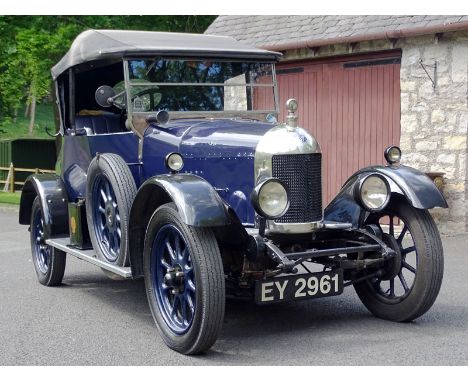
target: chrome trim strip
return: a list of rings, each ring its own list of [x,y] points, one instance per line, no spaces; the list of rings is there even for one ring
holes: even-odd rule
[[[260,84],[238,83],[213,83],[205,82],[207,83],[183,82],[179,83],[173,82],[175,83],[165,82],[131,82],[130,80],[129,84],[134,87],[145,86],[203,86],[213,86],[226,87],[237,86],[260,87],[274,87],[275,83]]]
[[[352,228],[352,224],[351,223],[335,222],[323,222],[323,228],[328,229],[336,230],[345,229],[350,229]]]
[[[126,131],[124,132],[107,133],[91,134],[94,136],[107,136],[112,135],[112,136],[116,135],[133,134],[133,132],[131,131]],[[86,129],[88,129],[88,127],[83,127]]]
[[[144,135],[141,133],[134,127],[133,122],[131,95],[131,88],[129,76],[129,71],[128,60],[123,60],[124,70],[124,78],[126,94],[127,114],[127,121],[130,128],[137,136],[139,138],[138,151],[138,158],[140,162],[142,161],[143,149],[143,141]]]
[[[126,278],[132,278],[132,273],[130,267],[120,267],[110,264],[95,257],[96,255],[95,250],[81,250],[68,246],[69,242],[69,238],[56,238],[54,239],[47,239],[46,244],[65,252],[80,259],[102,268],[107,270],[120,276]]]
[[[309,233],[318,229],[323,228],[323,223],[320,221],[315,222],[299,223],[284,223],[278,224],[273,221],[269,220],[268,219],[267,224],[266,235],[273,233],[278,234],[294,234]]]
[[[55,101],[56,106],[57,104],[59,119],[59,131],[61,136],[64,136],[65,132],[65,128],[64,123],[62,116],[62,113],[64,105],[61,104],[60,99],[60,94],[58,86],[58,82],[54,81]]]
[[[168,110],[171,117],[181,115],[186,116],[191,114],[199,116],[202,115],[211,115],[219,117],[220,116],[224,116],[228,115],[233,117],[233,118],[241,116],[250,116],[258,114],[278,113],[274,110],[256,110],[238,111],[234,110],[230,111],[229,110],[225,111],[174,111]],[[140,112],[136,112],[133,114],[144,115],[154,115],[155,111],[144,111]]]
[[[267,235],[270,231],[272,233],[293,234],[308,233],[315,230],[321,229],[340,230],[344,230],[352,228],[352,223],[333,222],[329,222],[321,221],[306,223],[287,223],[277,224],[272,221],[267,222],[268,227],[266,231]]]

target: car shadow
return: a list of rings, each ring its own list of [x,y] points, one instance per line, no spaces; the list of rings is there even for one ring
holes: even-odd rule
[[[363,307],[359,306],[352,309],[340,307],[340,300],[345,299],[343,295],[326,299],[322,299],[258,306],[251,301],[228,298],[226,304],[224,326],[220,339],[226,341],[233,339],[237,340],[243,336],[254,336],[263,337],[293,330],[302,330],[333,322],[337,323],[344,320],[362,319],[369,316]],[[81,290],[88,295],[98,299],[103,303],[127,313],[132,313],[146,325],[154,326],[147,300],[143,280],[112,280],[97,272],[92,274],[88,273],[78,273],[64,277],[63,289]]]
[[[347,299],[342,295],[330,298],[326,298],[304,301],[290,302],[260,306],[247,299],[227,298],[224,322],[225,326],[232,327],[230,331],[224,334],[225,338],[237,338],[245,332],[245,326],[258,326],[255,334],[264,335],[274,329],[275,332],[290,331],[292,327],[300,329],[310,327],[331,319],[337,322],[343,319],[356,319],[369,316],[364,308],[360,306],[350,310],[349,305],[345,311],[339,301]],[[149,317],[146,321],[152,325],[153,322],[148,304],[143,280],[111,280],[104,275],[84,273],[66,277],[61,287],[77,290],[82,289],[102,302],[125,312],[134,311],[145,312]],[[289,325],[284,325],[285,319]],[[238,326],[239,330],[235,330]]]
[[[66,290],[69,289],[74,291],[79,290],[94,298],[99,299],[100,303],[108,305],[113,309],[119,310],[126,314],[130,314],[140,321],[144,325],[153,326],[154,324],[148,304],[143,280],[113,280],[107,277],[98,270],[97,272],[77,273],[65,276],[61,287]]]
[[[211,362],[222,364],[234,363],[239,364],[251,362],[247,349],[254,347],[268,352],[277,343],[286,346],[285,351],[298,350],[300,344],[295,341],[306,341],[311,344],[326,340],[342,342],[346,346],[346,338],[350,333],[368,330],[374,333],[390,330],[409,334],[419,330],[426,331],[436,327],[440,327],[441,323],[438,319],[438,308],[413,323],[401,324],[377,319],[368,313],[351,288],[347,288],[342,295],[328,298],[259,306],[250,301],[231,299],[227,299],[223,329],[214,347],[205,354],[193,357],[193,361],[198,363]],[[108,305],[114,310],[119,310],[133,320],[138,320],[140,325],[147,331],[155,330],[157,336],[150,310],[147,302],[143,280],[111,280],[99,272],[68,275],[64,281],[64,290],[82,291],[91,297],[99,299],[100,303]],[[452,325],[447,314],[447,307],[442,307],[444,314],[443,325]],[[336,337],[337,332],[343,334],[343,338]],[[319,337],[314,336],[314,332],[321,332]]]

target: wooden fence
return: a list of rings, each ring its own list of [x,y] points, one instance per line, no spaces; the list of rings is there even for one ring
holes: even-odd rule
[[[0,180],[0,184],[4,184],[3,191],[7,191],[14,192],[15,190],[15,185],[20,185],[20,186],[24,185],[24,182],[15,181],[15,174],[19,172],[36,173],[34,174],[45,173],[50,173],[54,174],[56,172],[53,170],[48,170],[36,168],[33,169],[29,168],[15,168],[12,162],[9,167],[0,167],[0,172],[7,172],[8,174],[6,180]]]

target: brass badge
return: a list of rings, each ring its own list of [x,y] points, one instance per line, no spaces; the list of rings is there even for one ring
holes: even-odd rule
[[[72,232],[72,234],[75,234],[76,232],[76,221],[74,216],[73,215],[70,219],[70,228]]]

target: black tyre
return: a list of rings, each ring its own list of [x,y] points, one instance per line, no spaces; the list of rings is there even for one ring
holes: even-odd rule
[[[144,270],[146,291],[153,318],[164,341],[171,349],[184,354],[197,354],[208,350],[215,342],[221,329],[225,310],[225,283],[221,255],[213,232],[209,229],[188,226],[182,222],[173,203],[159,207],[151,218],[146,234],[144,250]]]
[[[44,236],[44,215],[41,204],[40,198],[36,197],[32,206],[30,231],[30,235],[32,258],[36,273],[39,281],[42,285],[49,286],[56,286],[61,284],[66,266],[66,254],[59,250],[46,244]]]
[[[120,156],[106,153],[97,156],[92,160],[88,169],[87,178],[86,212],[91,242],[100,259],[119,266],[125,266],[128,262],[128,226],[130,210],[132,203],[137,191],[134,179],[128,166]]]
[[[381,222],[385,219],[389,226],[384,230],[383,240],[396,251],[397,255],[387,266],[385,275],[355,284],[356,293],[369,311],[379,318],[400,322],[412,321],[427,312],[434,302],[439,292],[443,276],[443,248],[439,233],[432,217],[427,210],[417,209],[405,203],[394,203],[386,208],[383,212],[370,215],[367,222],[382,226]],[[401,231],[397,233],[394,222],[399,218]]]

